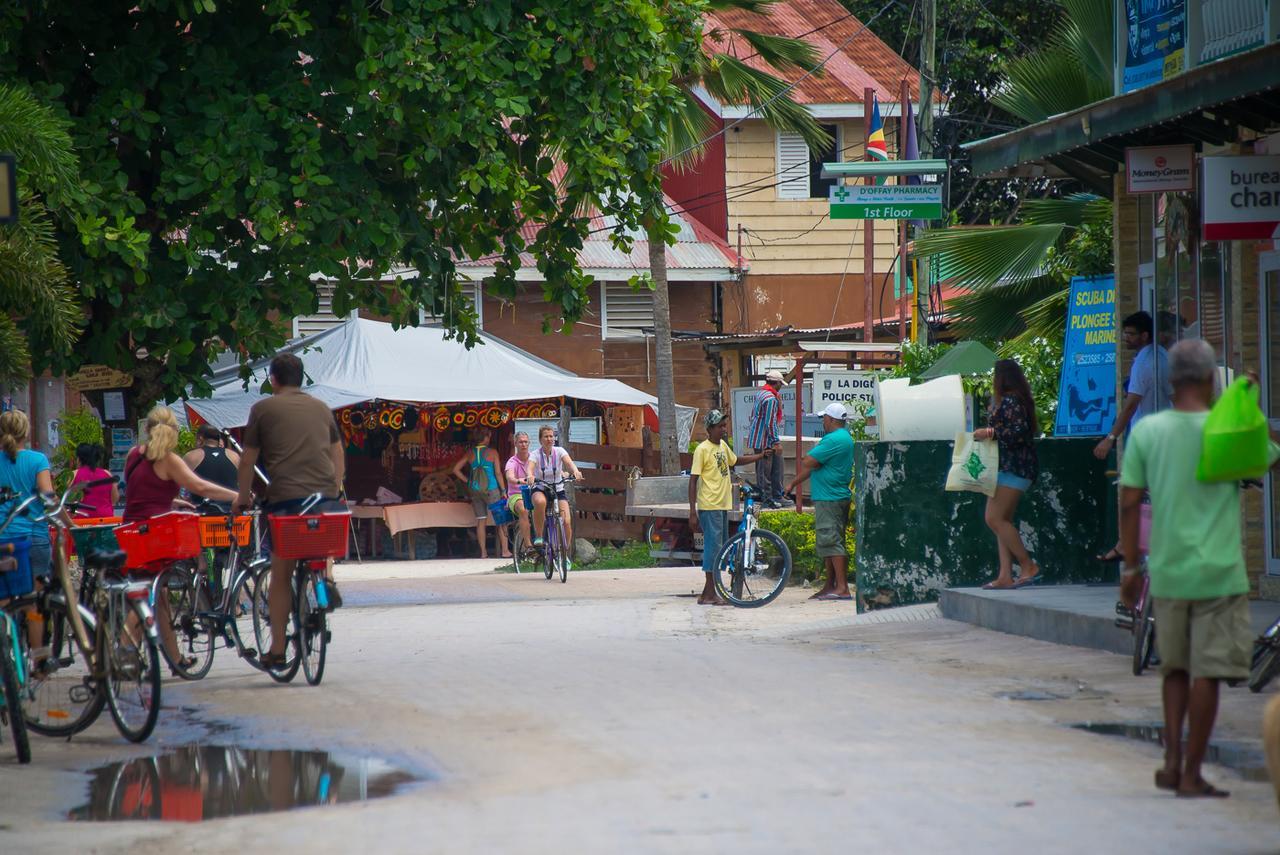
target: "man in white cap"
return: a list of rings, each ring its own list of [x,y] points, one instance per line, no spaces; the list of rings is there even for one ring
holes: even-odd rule
[[[816,554],[823,559],[826,573],[825,584],[810,598],[825,601],[852,600],[847,579],[848,553],[845,541],[852,495],[850,487],[854,453],[854,441],[847,427],[848,414],[844,404],[836,402],[828,405],[822,413],[824,436],[802,459],[799,472],[788,487],[788,492],[794,491],[799,484],[811,479],[814,510]]]
[[[784,422],[784,415],[779,391],[785,383],[784,375],[778,369],[766,372],[765,383],[757,395],[752,412],[746,447],[756,454],[762,454],[767,449],[772,449],[774,453],[770,456],[762,456],[756,463],[756,485],[763,506],[773,508],[782,507],[783,494],[784,459],[781,450],[779,434]]]

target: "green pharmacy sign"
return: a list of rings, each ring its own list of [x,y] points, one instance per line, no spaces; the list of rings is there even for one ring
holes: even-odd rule
[[[942,218],[942,184],[922,185],[836,185],[831,188],[829,198],[831,219],[906,219],[933,220]]]

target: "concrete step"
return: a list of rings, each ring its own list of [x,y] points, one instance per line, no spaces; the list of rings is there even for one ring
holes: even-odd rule
[[[980,588],[961,588],[945,590],[941,593],[939,607],[943,617],[970,623],[990,629],[1056,643],[1109,651],[1127,655],[1132,652],[1132,636],[1129,631],[1115,626],[1115,605],[1118,600],[1118,584],[1099,585],[1042,585],[1016,590],[984,590]],[[1250,605],[1254,633],[1261,633],[1280,613],[1280,603],[1253,600]]]

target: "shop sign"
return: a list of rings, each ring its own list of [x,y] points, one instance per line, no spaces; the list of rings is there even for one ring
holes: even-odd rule
[[[812,378],[814,393],[814,411],[821,413],[830,403],[846,403],[853,412],[865,414],[876,406],[877,378],[875,373],[870,371],[842,370],[814,371]]]
[[[1122,91],[1128,92],[1166,80],[1182,72],[1185,67],[1184,59],[1186,36],[1186,0],[1123,0],[1127,26]]]
[[[1264,240],[1280,237],[1280,155],[1245,155],[1241,156],[1216,156],[1203,158],[1204,172],[1201,195],[1202,201],[1202,234],[1204,240]]]
[[[916,219],[929,220],[942,219],[942,184],[912,185],[837,185],[829,189],[830,219]]]
[[[129,388],[134,380],[130,374],[116,370],[104,365],[87,365],[82,367],[80,371],[66,379],[66,384],[75,391],[82,392],[109,389]]]
[[[1097,436],[1110,428],[1116,416],[1116,300],[1114,275],[1095,277],[1074,277],[1071,282],[1068,317],[1055,428],[1055,436]]]
[[[1194,162],[1195,152],[1193,144],[1168,146],[1138,147],[1125,149],[1127,190],[1130,194],[1191,191],[1194,185]]]

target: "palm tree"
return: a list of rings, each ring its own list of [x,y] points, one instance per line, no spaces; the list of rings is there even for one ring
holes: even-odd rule
[[[1064,328],[1070,275],[1100,273],[1110,269],[1111,202],[1096,196],[1081,194],[1065,197],[1023,201],[1018,211],[1019,225],[931,229],[915,243],[918,257],[937,257],[944,269],[955,271],[955,284],[966,292],[947,303],[955,328],[964,336],[994,341],[1016,336],[1060,339]],[[1031,124],[1109,97],[1113,91],[1112,37],[1114,24],[1111,0],[1059,0],[1066,13],[1052,31],[1044,46],[1011,63],[1001,89],[991,98],[995,104]]]
[[[679,170],[691,169],[703,157],[705,141],[715,132],[713,120],[707,115],[693,90],[700,86],[722,103],[749,104],[754,114],[774,128],[802,134],[811,147],[823,148],[831,140],[806,110],[789,98],[786,81],[753,67],[738,57],[713,49],[739,39],[750,47],[751,51],[771,67],[781,72],[798,69],[819,73],[817,52],[807,42],[746,29],[715,27],[706,33],[702,50],[696,52],[692,63],[678,77],[682,100],[667,120],[666,161]],[[671,321],[665,249],[668,237],[665,204],[660,194],[646,201],[648,212],[646,227],[654,303],[656,381],[659,405],[661,468],[664,475],[678,474],[680,449],[677,443]],[[766,13],[776,0],[711,0],[708,11],[727,10]]]
[[[79,305],[61,260],[46,203],[59,204],[78,192],[76,177],[77,162],[66,124],[27,90],[0,83],[0,151],[14,153],[18,171],[18,223],[0,226],[0,380],[18,380],[30,376],[32,357],[29,341],[32,336],[68,352],[77,338],[82,321]]]

